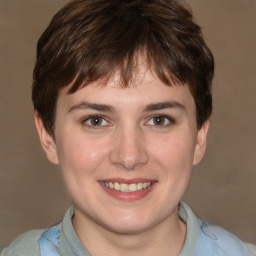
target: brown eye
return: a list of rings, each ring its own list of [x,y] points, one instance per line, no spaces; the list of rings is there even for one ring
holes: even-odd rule
[[[103,126],[107,126],[110,125],[105,119],[104,117],[96,115],[92,115],[94,116],[88,116],[84,121],[83,119],[82,123],[87,125],[88,126],[92,128],[98,128]]]
[[[151,118],[147,123],[148,126],[163,127],[168,127],[170,125],[175,123],[175,120],[171,117],[164,115],[156,115],[152,117]]]
[[[162,116],[155,116],[157,117],[153,117],[153,121],[154,125],[158,125],[156,126],[160,125],[164,125],[166,121],[166,117]]]
[[[90,122],[92,126],[100,126],[102,123],[103,122],[102,117],[96,116],[95,117],[91,117]]]

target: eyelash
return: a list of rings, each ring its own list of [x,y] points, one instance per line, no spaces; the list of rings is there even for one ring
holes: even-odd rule
[[[81,123],[89,128],[96,129],[103,128],[107,126],[111,126],[111,124],[104,116],[100,115],[91,115],[89,116],[88,116],[84,119],[83,119]],[[153,115],[146,123],[147,126],[150,126],[158,128],[162,128],[167,127],[175,123],[175,119],[169,116],[163,115]],[[164,118],[164,122],[163,124],[159,123],[159,124],[154,123],[150,124],[150,122],[154,122],[154,118]],[[92,122],[93,118],[97,119],[99,120],[99,124],[94,124],[93,126]],[[88,123],[89,121],[90,123],[90,124]],[[106,124],[104,124],[105,121]],[[168,122],[167,124],[165,123]],[[96,121],[95,119],[94,121]],[[103,126],[102,124],[103,123]]]
[[[92,115],[88,116],[84,119],[83,119],[81,123],[84,125],[85,125],[89,128],[96,129],[102,128],[108,126],[110,126],[111,125],[109,121],[106,120],[106,117],[105,117],[101,115]],[[100,120],[100,124],[98,126],[97,124],[93,125],[92,122],[93,118],[98,118]],[[106,124],[103,124],[102,126],[102,122],[106,122]],[[89,120],[90,124],[87,123]]]
[[[155,115],[153,116],[152,116],[148,122],[146,124],[149,126],[153,126],[157,128],[162,128],[167,127],[175,123],[175,119],[169,116],[165,115]],[[164,124],[158,124],[152,123],[154,124],[149,124],[150,121],[154,122],[153,119],[155,118],[164,118]],[[166,125],[166,121],[168,122]]]

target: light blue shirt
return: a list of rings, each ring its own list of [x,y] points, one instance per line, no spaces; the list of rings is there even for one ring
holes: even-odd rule
[[[185,242],[182,250],[179,256],[256,256],[256,246],[252,245],[246,245],[237,237],[219,226],[212,225],[204,221],[197,218],[189,207],[182,201],[179,208],[179,216],[187,225],[187,232]],[[64,219],[61,223],[46,230],[38,230],[28,232],[18,238],[7,248],[2,252],[1,256],[82,256],[92,256],[83,245],[77,236],[72,224],[73,208],[71,207],[67,212]]]

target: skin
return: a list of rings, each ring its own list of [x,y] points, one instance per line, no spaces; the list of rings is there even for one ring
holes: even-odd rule
[[[71,94],[67,94],[68,87],[60,92],[57,104],[54,140],[46,131],[38,114],[35,112],[35,120],[42,145],[50,161],[61,166],[65,182],[74,204],[75,212],[73,219],[73,225],[80,239],[92,255],[165,255],[179,255],[184,243],[186,232],[186,226],[178,216],[178,204],[185,192],[190,178],[192,166],[200,162],[205,152],[207,134],[209,122],[205,122],[201,129],[197,130],[195,103],[187,85],[177,85],[168,87],[148,71],[136,79],[137,83],[125,89],[120,88],[117,76],[110,80],[107,85],[103,87],[96,83],[91,84]],[[149,180],[154,182],[148,192],[142,196],[135,192],[133,197],[126,193],[122,193],[111,195],[101,183],[103,181],[121,181],[125,183]]]

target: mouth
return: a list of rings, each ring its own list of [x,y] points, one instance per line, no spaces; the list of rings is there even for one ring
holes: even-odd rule
[[[102,185],[108,188],[112,189],[116,191],[127,192],[136,192],[145,189],[150,188],[148,187],[152,186],[153,182],[143,182],[127,184],[128,183],[110,182],[101,182]]]
[[[123,201],[134,201],[139,200],[143,198],[149,194],[153,189],[156,186],[154,186],[157,182],[158,181],[142,180],[139,179],[135,180],[114,179],[110,180],[99,181],[99,183],[107,194],[116,199]]]

